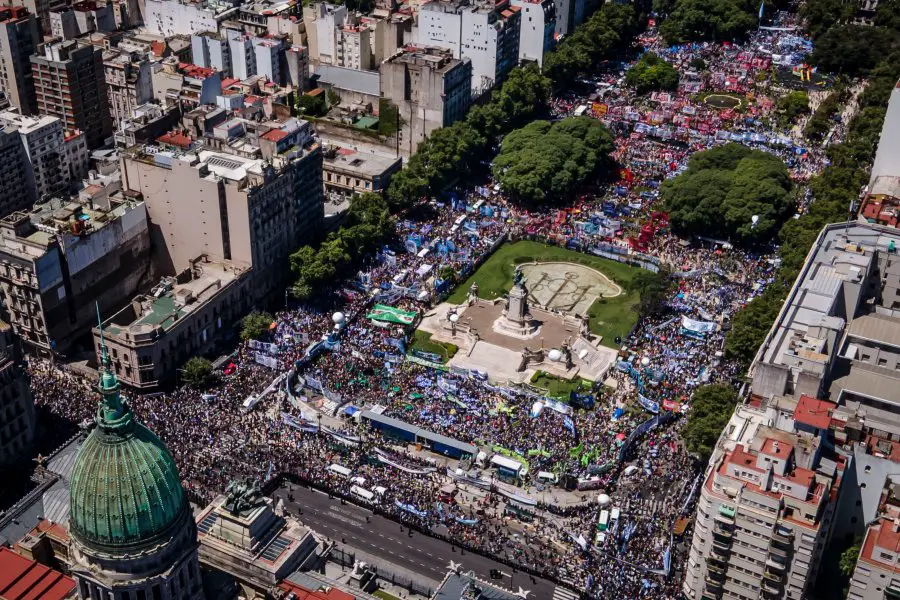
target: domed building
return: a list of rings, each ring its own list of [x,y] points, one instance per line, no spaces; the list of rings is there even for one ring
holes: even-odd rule
[[[173,458],[159,438],[137,420],[128,405],[120,399],[118,381],[110,369],[104,349],[102,373],[99,386],[102,398],[95,421],[97,425],[89,434],[75,459],[70,486],[70,556],[73,564],[72,571],[81,597],[99,600],[191,600],[203,598],[196,525]]]

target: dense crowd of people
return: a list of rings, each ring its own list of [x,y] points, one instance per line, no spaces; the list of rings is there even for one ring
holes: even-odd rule
[[[689,412],[692,390],[706,382],[732,380],[737,368],[722,358],[723,324],[773,279],[773,256],[740,251],[716,239],[687,242],[671,234],[657,203],[660,182],[682,171],[693,152],[733,140],[779,154],[796,181],[804,181],[826,163],[822,153],[804,146],[795,133],[777,126],[767,74],[775,57],[804,52],[809,43],[789,31],[758,31],[746,44],[665,46],[652,30],[638,41],[676,66],[683,77],[677,92],[637,96],[624,86],[617,66],[581,83],[594,91],[568,93],[552,101],[556,116],[587,112],[607,123],[615,134],[621,179],[607,189],[583,194],[568,208],[525,211],[507,201],[499,187],[488,181],[422,207],[397,223],[398,243],[371,257],[358,276],[322,292],[313,305],[293,306],[277,314],[267,339],[271,361],[258,361],[260,350],[243,343],[213,389],[203,392],[186,386],[164,394],[128,397],[133,410],[167,444],[193,497],[209,500],[232,480],[246,477],[261,481],[286,472],[346,495],[356,486],[379,491],[372,501],[396,518],[566,582],[596,598],[677,598],[679,586],[672,573],[684,559],[672,539],[673,521],[690,511],[697,468],[678,438],[685,419],[671,418]],[[440,370],[405,360],[411,328],[364,318],[375,301],[415,312],[444,295],[453,281],[462,282],[502,241],[526,238],[671,271],[674,284],[661,314],[642,317],[621,346],[620,358],[605,387],[592,390],[593,408],[554,408],[532,415],[535,390],[504,388],[476,373]],[[335,406],[378,407],[387,415],[482,448],[494,448],[528,464],[532,478],[519,483],[534,490],[538,471],[569,477],[585,501],[522,507],[493,487],[474,492],[451,471],[445,472],[348,419],[343,427],[323,428],[306,402],[323,395]],[[30,368],[36,403],[76,424],[92,417],[98,401],[93,383],[43,362],[31,361]],[[709,105],[701,92],[726,89],[750,103],[743,112]],[[603,531],[598,530],[599,506],[595,489],[609,495],[620,516]],[[284,384],[249,411],[243,404],[268,388],[276,376],[289,374]],[[472,496],[467,502],[446,495],[446,486],[455,481]],[[310,358],[309,347],[330,336],[329,350]],[[353,472],[352,479],[331,469],[335,463]],[[477,480],[484,465],[471,464],[471,480]],[[335,333],[334,312],[344,316]]]

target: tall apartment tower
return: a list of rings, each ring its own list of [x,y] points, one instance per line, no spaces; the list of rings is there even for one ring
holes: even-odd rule
[[[27,374],[17,363],[20,354],[15,347],[16,341],[9,326],[4,326],[0,331],[0,466],[5,466],[22,459],[33,441],[37,424],[34,405]]]
[[[92,45],[81,46],[74,40],[43,45],[43,54],[31,57],[39,113],[57,117],[63,121],[65,129],[78,129],[84,132],[89,149],[102,146],[105,140],[112,136],[112,123],[104,73],[103,49]]]
[[[0,8],[0,87],[6,92],[11,105],[17,107],[22,114],[32,115],[37,113],[37,109],[30,57],[36,50],[40,41],[37,19],[22,6]]]
[[[30,176],[31,168],[25,148],[18,130],[15,126],[5,125],[0,121],[0,180],[2,184],[0,188],[0,218],[18,210],[29,208],[37,199],[34,178]]]

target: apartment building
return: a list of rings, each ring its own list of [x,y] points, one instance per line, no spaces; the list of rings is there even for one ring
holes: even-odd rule
[[[326,196],[333,200],[343,200],[355,195],[371,192],[382,193],[386,190],[394,173],[399,172],[402,166],[402,159],[397,156],[363,152],[347,148],[334,147],[326,150],[323,165],[323,180]]]
[[[521,10],[520,17],[521,30],[519,42],[519,61],[535,62],[542,66],[544,56],[554,48],[556,31],[556,6],[553,0],[511,0],[511,5]]]
[[[55,196],[67,196],[72,188],[87,175],[89,153],[84,135],[78,131],[66,131],[61,120],[52,116],[30,117],[9,110],[0,112],[0,126],[17,130],[27,158],[24,174],[27,179],[32,181],[36,200],[43,201]]]
[[[321,231],[324,215],[322,176],[322,153],[308,123],[291,118],[284,122],[258,123],[235,119],[220,121],[201,120],[198,143],[201,149],[192,151],[160,150],[158,146],[135,147],[122,155],[123,189],[143,196],[155,229],[155,260],[162,272],[172,274],[184,271],[197,256],[204,255],[213,261],[229,261],[233,264],[251,268],[249,289],[255,299],[264,298],[284,283],[287,271],[284,267],[288,255]]]
[[[510,6],[508,0],[492,3],[479,2],[471,5],[468,0],[436,0],[425,4],[420,8],[418,39],[422,46],[435,46],[450,49],[456,59],[467,58],[472,62],[472,94],[477,96],[503,81],[508,73],[519,63],[520,7]]]
[[[121,310],[103,322],[103,336],[112,367],[120,382],[137,389],[148,390],[175,379],[178,368],[191,357],[210,353],[228,330],[252,308],[250,301],[252,295],[247,293],[247,268],[224,262],[213,262],[202,256],[192,261],[191,266],[177,277],[165,277],[147,294],[137,296]],[[96,355],[100,356],[101,342],[100,329],[93,328]]]
[[[144,0],[145,9],[144,26],[148,33],[168,38],[175,35],[185,35],[189,36],[195,33],[209,31],[217,31],[220,23],[237,14],[240,3],[238,0],[206,0],[199,2],[192,2],[188,0]]]
[[[285,70],[286,84],[291,86],[301,91],[307,91],[310,87],[309,83],[310,73],[309,55],[307,47],[294,45],[286,49],[285,56],[286,69]]]
[[[63,40],[72,40],[93,32],[112,32],[117,30],[117,24],[112,4],[100,3],[90,0],[84,0],[57,10],[51,10],[49,14],[51,34],[54,38],[59,38]]]
[[[11,7],[0,7],[0,86],[6,93],[9,103],[23,114],[30,115],[37,114],[38,108],[35,95],[33,74],[29,57],[36,52],[40,39],[38,24],[35,15],[19,5]]]
[[[422,47],[403,50],[388,58],[381,66],[381,96],[396,105],[403,120],[400,143],[405,151],[412,154],[417,146],[434,130],[449,125],[465,116],[471,102],[473,70],[472,63],[468,58],[456,59],[450,50],[438,47]]]
[[[724,435],[724,442],[713,456],[701,487],[697,516],[683,587],[685,597],[743,600],[762,598],[805,599],[816,574],[834,519],[837,495],[842,484],[843,460],[829,452],[824,437],[798,427],[788,430],[768,426],[766,413],[777,408],[748,406],[736,411]],[[795,411],[797,421],[803,421],[808,413],[799,409]]]
[[[880,489],[877,518],[868,523],[856,566],[850,581],[848,600],[895,600],[900,598],[900,476],[895,475],[886,481],[884,487]]]
[[[0,179],[3,183],[0,187],[0,217],[5,216],[15,211],[29,208],[37,199],[34,179],[30,174],[30,166],[25,148],[18,130],[15,126],[5,125],[0,128]]]
[[[15,346],[16,342],[9,326],[4,324],[0,329],[0,466],[7,466],[27,456],[36,432],[37,424],[34,404],[30,389],[28,374],[16,363],[20,353]]]
[[[89,148],[93,149],[104,145],[112,135],[112,122],[109,109],[109,100],[105,82],[102,49],[89,45],[80,45],[74,40],[44,44],[41,54],[30,57],[34,78],[39,114],[59,117],[67,130],[77,129],[84,132]]]
[[[137,293],[149,273],[150,243],[147,214],[144,204],[116,194],[103,206],[85,206],[75,202],[50,201],[29,212],[17,212],[0,219],[0,291],[13,329],[28,351],[45,356],[56,353],[67,354],[96,321],[95,301],[103,312],[112,312]]]
[[[121,122],[131,117],[135,110],[153,99],[152,75],[150,62],[146,55],[135,52],[127,52],[116,50],[108,50],[103,52],[103,59],[104,75],[111,115],[117,128]]]
[[[229,77],[233,74],[231,59],[231,50],[228,38],[224,35],[214,31],[212,32],[200,32],[191,36],[192,52],[193,63],[201,67],[215,69],[221,72],[223,76]]]
[[[214,104],[217,98],[222,92],[222,80],[221,73],[213,69],[201,67],[192,64],[180,62],[176,57],[172,56],[160,62],[153,63],[151,67],[151,76],[154,97],[159,104],[166,107],[173,106],[195,107],[201,105]]]

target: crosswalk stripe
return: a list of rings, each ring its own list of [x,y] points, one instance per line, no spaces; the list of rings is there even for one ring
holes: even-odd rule
[[[554,589],[553,600],[578,600],[578,594],[566,588],[559,586]]]

